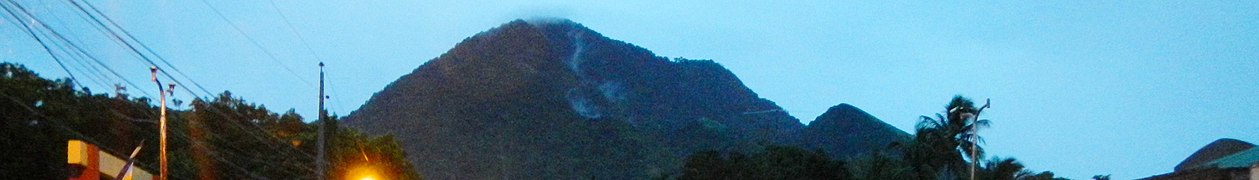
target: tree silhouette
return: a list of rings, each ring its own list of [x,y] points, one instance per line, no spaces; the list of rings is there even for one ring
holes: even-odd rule
[[[917,174],[920,179],[928,179],[932,177],[958,177],[963,176],[966,165],[966,156],[973,153],[977,157],[982,157],[984,150],[976,145],[983,140],[974,132],[980,128],[985,128],[989,126],[989,120],[983,119],[975,120],[987,105],[977,108],[971,100],[959,95],[954,97],[945,108],[945,114],[936,113],[935,117],[921,116],[916,128],[915,138],[906,153],[906,158],[913,162]],[[971,163],[977,163],[975,159],[971,159]]]

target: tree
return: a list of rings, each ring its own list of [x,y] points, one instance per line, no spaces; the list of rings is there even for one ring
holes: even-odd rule
[[[858,158],[851,163],[848,168],[852,175],[853,179],[862,180],[875,180],[898,179],[911,179],[912,175],[910,166],[908,165],[902,160],[896,157],[892,157],[882,152],[878,152],[868,155],[864,155]]]
[[[915,137],[908,150],[906,156],[915,166],[916,172],[920,179],[931,179],[931,177],[961,177],[967,164],[963,154],[973,154],[977,157],[982,157],[983,150],[976,145],[983,141],[974,131],[989,126],[989,120],[981,119],[976,120],[983,109],[988,108],[987,104],[977,108],[971,100],[959,95],[954,97],[945,108],[945,115],[937,113],[935,118],[923,115],[917,125]],[[971,159],[971,163],[977,163],[976,159]]]
[[[683,170],[683,176],[679,179],[722,179],[728,177],[733,177],[732,172],[727,171],[733,168],[727,167],[731,164],[722,156],[720,152],[714,151],[703,151],[692,154],[685,163]]]
[[[980,170],[977,176],[978,179],[1005,180],[1017,180],[1026,179],[1034,174],[1023,169],[1026,167],[1020,162],[1013,158],[993,158],[984,164],[984,166]]]
[[[358,179],[368,176],[372,176],[376,179],[399,179],[403,180],[422,179],[421,175],[417,172],[414,166],[406,158],[406,154],[397,140],[391,135],[373,137],[365,135],[355,130],[347,128],[339,128],[332,138],[328,152],[330,161],[329,175],[330,179]],[[337,124],[333,124],[334,129]]]
[[[780,146],[769,146],[765,151],[753,154],[749,157],[736,152],[731,153],[726,157],[722,157],[717,151],[708,151],[692,154],[684,167],[684,174],[678,179],[851,179],[843,161],[833,160],[820,151],[808,151],[798,147]]]
[[[0,176],[15,179],[63,179],[72,175],[64,160],[67,150],[66,141],[72,139],[82,140],[99,147],[101,151],[121,156],[129,152],[143,141],[144,147],[139,153],[136,166],[151,171],[157,169],[157,107],[147,98],[93,94],[87,89],[77,90],[69,79],[47,80],[18,64],[0,63],[0,115],[0,157],[0,161],[21,163],[0,163]],[[265,106],[251,103],[225,92],[210,100],[199,98],[191,100],[187,110],[171,109],[168,115],[168,151],[171,179],[313,179],[314,149],[311,142],[315,139],[314,125],[303,123],[302,117],[291,110],[282,115],[268,110]],[[347,129],[340,142],[355,142],[334,144],[329,149],[340,149],[331,155],[348,159],[370,157],[371,163],[394,179],[420,179],[419,175],[406,159],[397,141],[391,137],[369,137]]]

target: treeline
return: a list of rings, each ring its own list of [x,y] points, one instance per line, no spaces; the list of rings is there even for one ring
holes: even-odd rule
[[[998,158],[984,159],[985,155],[982,147],[976,143],[983,142],[974,130],[988,127],[989,121],[978,117],[987,105],[977,107],[970,99],[960,96],[955,96],[946,107],[944,114],[936,114],[935,117],[922,116],[916,127],[914,138],[908,141],[889,144],[885,149],[850,159],[832,159],[820,150],[813,151],[791,146],[772,146],[750,155],[734,152],[723,154],[716,151],[708,151],[692,154],[686,161],[680,179],[846,179],[869,180],[908,179],[930,180],[947,179],[971,179],[971,166],[975,166],[974,179],[997,180],[1042,180],[1063,179],[1048,171],[1036,172],[1028,169],[1020,162],[1013,158]],[[1108,178],[1108,176],[1095,176],[1096,179]]]
[[[154,174],[158,173],[159,135],[158,130],[159,108],[151,97],[136,97],[123,93],[110,94],[94,93],[91,89],[78,87],[69,79],[48,80],[19,64],[0,63],[0,120],[0,177],[16,179],[64,179],[73,175],[73,171],[66,164],[66,142],[71,139],[78,139],[97,145],[103,151],[124,157],[138,146],[143,146],[137,157],[137,166]],[[316,175],[316,155],[317,123],[308,123],[291,109],[280,113],[233,96],[229,91],[210,97],[191,99],[187,105],[176,99],[168,103],[168,165],[171,179],[314,179]],[[339,128],[334,120],[329,122],[331,137],[327,147],[329,168],[323,172],[334,178],[363,175],[361,171],[368,171],[378,179],[420,179],[393,136],[370,137],[349,128]],[[148,87],[129,87],[134,91]],[[336,115],[325,117],[336,120]]]

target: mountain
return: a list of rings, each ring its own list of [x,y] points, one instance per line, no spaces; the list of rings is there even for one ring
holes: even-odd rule
[[[849,104],[840,104],[830,108],[811,123],[802,131],[801,140],[801,145],[808,148],[825,150],[832,158],[843,159],[873,151],[883,150],[893,143],[901,143],[908,142],[911,138],[908,133],[904,132]]]
[[[516,20],[465,39],[447,52],[394,81],[345,118],[344,124],[372,135],[395,134],[424,177],[440,179],[480,179],[495,178],[564,179],[587,178],[637,179],[668,176],[679,171],[682,159],[696,151],[750,152],[762,150],[766,145],[798,143],[805,126],[771,101],[761,98],[744,85],[733,73],[711,60],[670,59],[629,43],[611,39],[572,21],[560,19]]]
[[[1174,167],[1174,171],[1180,171],[1192,168],[1204,163],[1207,163],[1226,156],[1255,147],[1253,144],[1236,139],[1222,138],[1208,144],[1196,151]]]

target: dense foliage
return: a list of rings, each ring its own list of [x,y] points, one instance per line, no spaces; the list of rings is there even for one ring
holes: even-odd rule
[[[977,144],[981,139],[973,133],[975,128],[987,127],[988,120],[977,119],[983,108],[976,107],[972,101],[964,97],[956,96],[946,107],[945,114],[937,114],[935,118],[923,116],[916,130],[914,138],[906,144],[895,143],[882,150],[856,157],[851,163],[846,164],[841,160],[834,160],[821,153],[807,153],[803,149],[792,147],[781,147],[771,148],[748,159],[739,154],[723,156],[715,152],[701,152],[689,156],[682,177],[684,179],[859,179],[864,180],[909,179],[931,180],[942,179],[970,179],[970,164],[975,163],[974,179],[995,180],[1046,180],[1059,179],[1051,171],[1036,173],[1026,169],[1022,163],[1013,158],[994,158],[983,161],[970,160],[971,145],[975,145],[975,152],[978,157],[983,157],[982,150]],[[769,173],[764,170],[772,170],[783,173]],[[771,163],[775,166],[757,166]]]
[[[158,109],[149,97],[132,98],[126,94],[95,94],[88,88],[76,89],[70,79],[48,80],[18,64],[0,63],[0,121],[0,163],[0,176],[13,179],[65,179],[70,171],[66,165],[66,140],[79,139],[97,145],[104,151],[124,157],[143,141],[143,147],[137,158],[138,166],[150,172],[157,172],[158,140],[157,122]],[[281,115],[262,106],[250,103],[225,92],[210,100],[194,99],[185,107],[174,105],[168,110],[168,143],[169,166],[172,179],[314,179],[315,123],[307,124],[292,109]],[[351,165],[372,164],[383,173],[401,179],[419,179],[418,175],[392,137],[370,137],[362,135],[354,130],[341,128],[337,131],[329,148],[332,168],[327,173],[341,176]],[[370,156],[371,161],[358,161]]]
[[[799,147],[777,146],[771,146],[760,152],[748,156],[734,151],[724,156],[718,151],[705,151],[694,154],[687,161],[683,169],[684,174],[678,179],[851,179],[845,167],[845,162],[831,159],[821,151],[808,151]]]

